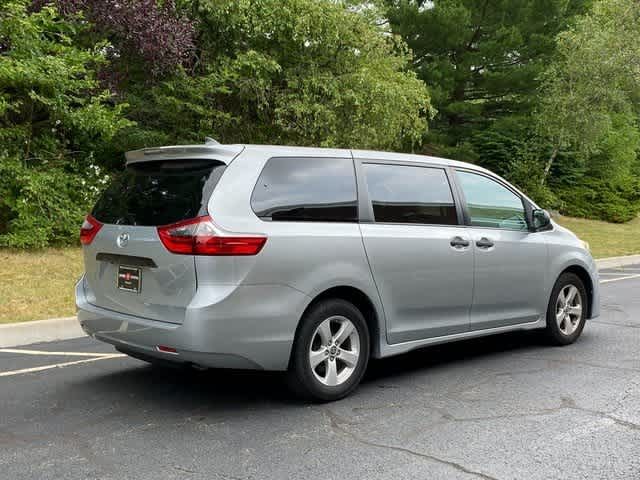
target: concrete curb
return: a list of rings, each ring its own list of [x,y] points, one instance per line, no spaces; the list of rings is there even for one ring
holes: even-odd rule
[[[600,259],[596,259],[596,264],[598,267],[598,269],[611,268],[619,267],[636,264],[640,264],[640,255],[630,255],[628,256],[624,256],[612,257]]]
[[[67,317],[65,318],[59,318],[0,325],[0,348],[19,346],[42,342],[47,342],[59,340],[64,340],[81,337],[86,335],[77,321],[76,317]]]
[[[68,317],[64,318],[59,318],[10,324],[0,325],[0,348],[12,347],[36,343],[70,339],[82,337],[86,335],[77,321],[76,317]],[[597,259],[596,263],[599,269],[621,267],[627,265],[640,264],[640,255],[625,256]]]

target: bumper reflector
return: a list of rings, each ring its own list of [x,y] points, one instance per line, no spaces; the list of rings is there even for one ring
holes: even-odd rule
[[[156,347],[158,351],[165,353],[177,354],[177,350],[175,348],[167,346],[161,345],[156,346]]]

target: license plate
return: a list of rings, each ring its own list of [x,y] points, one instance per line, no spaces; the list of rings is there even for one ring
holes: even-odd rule
[[[139,268],[132,267],[120,265],[118,266],[117,279],[117,288],[123,290],[138,293],[140,292],[141,282],[141,269]]]

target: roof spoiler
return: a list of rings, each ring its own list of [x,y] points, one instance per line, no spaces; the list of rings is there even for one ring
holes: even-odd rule
[[[245,148],[241,145],[223,145],[212,139],[207,137],[204,145],[188,145],[168,146],[148,148],[130,151],[125,153],[126,163],[128,165],[135,163],[151,161],[181,159],[179,160],[192,159],[212,159],[228,164]]]

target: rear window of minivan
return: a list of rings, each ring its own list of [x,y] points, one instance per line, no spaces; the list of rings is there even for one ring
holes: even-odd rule
[[[98,221],[109,224],[140,226],[154,226],[165,225],[207,214],[207,203],[226,166],[222,162],[207,160],[169,160],[146,162],[129,165],[126,169],[115,176],[94,207],[92,214]]]

